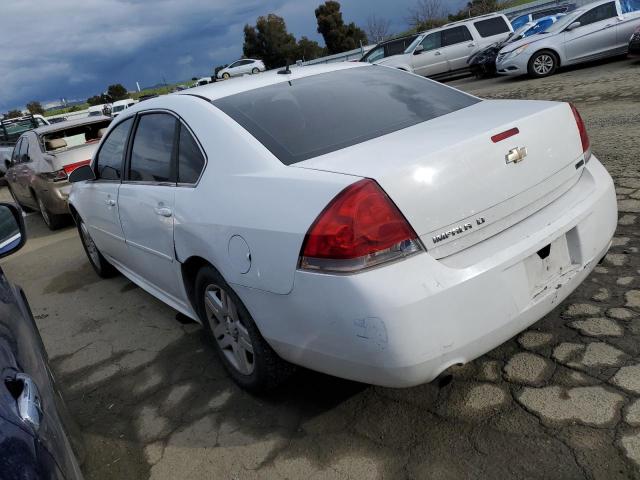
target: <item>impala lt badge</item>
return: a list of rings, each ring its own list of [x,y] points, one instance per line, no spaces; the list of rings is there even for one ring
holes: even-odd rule
[[[528,152],[526,147],[518,147],[511,149],[505,157],[507,164],[512,163],[516,164],[522,161],[526,158]]]

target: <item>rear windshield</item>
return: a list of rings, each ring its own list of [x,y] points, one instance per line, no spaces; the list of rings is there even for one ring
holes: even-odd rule
[[[387,67],[377,66],[368,66],[335,71],[279,83],[215,100],[213,104],[235,120],[285,164],[289,165],[341,149],[433,119],[472,105],[481,101],[466,94],[418,76]]]
[[[44,147],[47,152],[60,152],[71,148],[99,142],[109,125],[111,121],[110,119],[104,121],[96,122],[83,125],[78,125],[43,135],[42,140]]]
[[[511,30],[508,25],[505,21],[503,17],[499,16],[492,18],[488,19],[479,21],[474,23],[474,25],[482,37],[488,37],[508,32]]]

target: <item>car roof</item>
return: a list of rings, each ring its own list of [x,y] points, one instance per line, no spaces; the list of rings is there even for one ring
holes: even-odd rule
[[[491,13],[478,16],[452,22],[446,24],[439,28],[443,28],[466,23],[470,22],[474,22],[479,20],[492,18],[495,17],[503,17],[504,15],[500,13],[495,12]],[[427,30],[430,31],[432,30]]]
[[[111,117],[103,116],[95,116],[91,117],[85,117],[78,119],[67,120],[62,122],[58,122],[54,124],[44,126],[31,130],[39,135],[51,133],[73,127],[77,126],[86,125],[107,120],[111,120]]]
[[[211,101],[221,98],[267,86],[292,80],[330,72],[352,68],[357,68],[372,67],[372,64],[357,62],[338,62],[340,63],[312,65],[299,67],[297,66],[290,66],[290,74],[279,74],[278,71],[282,71],[285,67],[264,72],[258,75],[249,75],[193,88],[187,90],[174,93],[173,95],[189,95],[203,97]]]

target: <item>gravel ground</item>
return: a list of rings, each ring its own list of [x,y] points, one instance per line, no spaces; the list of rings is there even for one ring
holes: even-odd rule
[[[282,389],[262,399],[246,394],[228,380],[198,325],[181,323],[175,312],[121,277],[105,281],[95,276],[85,258],[74,228],[48,233],[37,215],[28,216],[29,242],[22,251],[1,262],[8,276],[25,287],[55,371],[84,436],[84,468],[87,479],[152,478],[156,479],[351,478],[547,478],[640,478],[640,301],[638,216],[640,212],[639,140],[640,136],[640,63],[630,60],[618,60],[570,70],[545,80],[499,79],[454,81],[450,84],[484,97],[568,100],[576,103],[586,121],[595,153],[614,176],[619,194],[619,226],[611,252],[600,267],[561,305],[527,331],[474,362],[453,371],[453,380],[447,385],[431,384],[404,390],[371,387],[304,371]]]

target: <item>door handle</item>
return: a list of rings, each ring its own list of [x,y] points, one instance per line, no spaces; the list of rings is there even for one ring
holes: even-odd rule
[[[17,399],[17,403],[18,413],[21,419],[32,426],[36,430],[38,430],[40,426],[43,414],[39,391],[37,386],[31,377],[23,373],[17,373],[14,381],[22,383],[23,387],[21,392]]]
[[[466,46],[471,47],[475,47],[476,45],[476,43],[474,42],[471,43]]]
[[[112,199],[108,199],[104,201],[107,206],[114,206],[116,205],[116,201]]]
[[[434,54],[435,55],[437,56],[442,55],[440,51],[435,51]]]
[[[172,215],[172,211],[170,208],[166,207],[156,207],[155,209],[155,213],[161,216],[166,217],[171,217]]]

